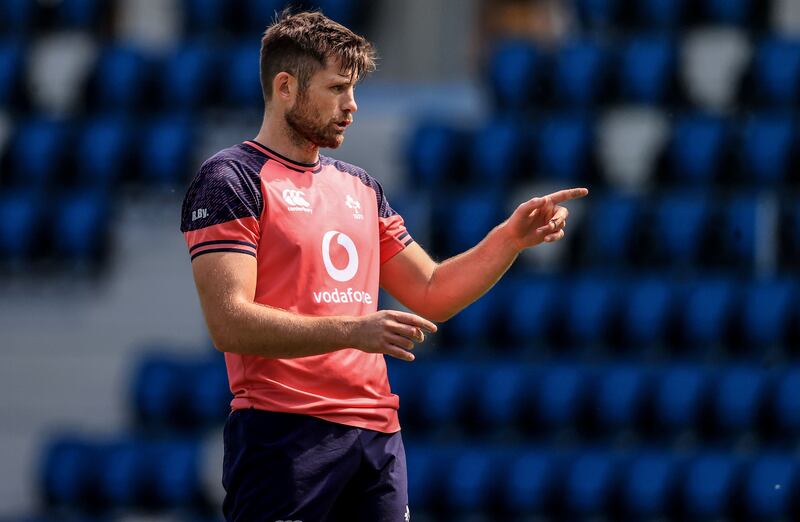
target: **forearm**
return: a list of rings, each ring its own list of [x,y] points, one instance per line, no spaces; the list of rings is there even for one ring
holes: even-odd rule
[[[226,308],[226,312],[206,315],[210,332],[216,347],[222,351],[246,355],[254,355],[271,358],[292,358],[323,354],[337,350],[350,345],[356,325],[356,318],[339,316],[327,317],[317,317],[305,316],[251,302],[230,303]]]
[[[437,321],[445,321],[479,298],[496,284],[517,258],[520,248],[511,240],[504,223],[493,229],[483,240],[470,250],[448,259],[436,266],[429,280],[424,300],[425,310],[421,313]]]

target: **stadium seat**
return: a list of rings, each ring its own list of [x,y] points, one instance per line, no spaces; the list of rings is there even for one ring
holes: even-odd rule
[[[636,0],[634,3],[637,9],[637,14],[638,22],[644,27],[655,29],[673,29],[677,28],[683,19],[685,14],[688,2],[685,0]]]
[[[155,496],[155,504],[162,509],[188,508],[201,497],[201,491],[199,461],[199,444],[195,441],[187,440],[153,442],[148,452],[148,481],[150,485],[150,490]]]
[[[215,426],[223,424],[230,410],[230,405],[232,398],[229,386],[225,361],[215,357],[192,366],[189,388],[191,395],[190,407],[192,414],[200,426]]]
[[[633,282],[624,303],[623,316],[623,324],[626,340],[636,347],[647,347],[666,342],[669,335],[671,323],[679,293],[674,284],[663,278],[648,278]]]
[[[148,101],[146,96],[149,90],[150,74],[148,61],[142,52],[134,47],[118,45],[107,47],[103,50],[92,76],[94,94],[89,98],[89,103],[102,111],[133,113],[141,109],[144,103]]]
[[[262,34],[266,28],[276,16],[276,13],[280,13],[284,8],[293,3],[289,0],[245,0],[243,3],[243,10],[241,24],[236,24],[244,27],[257,34]],[[323,11],[326,16],[331,16],[327,11]]]
[[[616,26],[620,12],[620,7],[622,3],[620,0],[577,0],[576,5],[578,13],[582,22],[588,29],[601,28],[612,28]]]
[[[183,13],[185,30],[191,33],[212,33],[215,31],[219,31],[220,27],[225,27],[229,17],[231,7],[233,3],[227,0],[182,0],[181,12]]]
[[[748,366],[736,366],[725,370],[721,375],[717,387],[714,402],[715,415],[717,426],[721,434],[734,437],[746,432],[759,430],[759,416],[764,409],[768,388],[767,375],[760,369]]]
[[[23,70],[25,66],[25,54],[23,46],[19,42],[12,40],[0,40],[0,109],[9,108],[14,108],[19,99],[22,89]]]
[[[38,10],[37,3],[26,0],[3,0],[0,4],[0,35],[4,32],[9,33],[15,33],[22,35],[30,32],[36,23]]]
[[[592,199],[590,215],[596,216],[605,215],[605,219],[589,219],[584,222],[586,253],[587,258],[586,262],[593,266],[616,267],[628,265],[633,261],[638,228],[642,220],[642,207],[639,198],[615,192]]]
[[[775,279],[756,282],[751,285],[743,302],[743,313],[742,324],[746,341],[751,343],[754,352],[761,353],[768,348],[782,343],[788,339],[788,335],[793,321],[797,321],[798,315],[797,285],[793,280]]]
[[[623,364],[605,368],[599,377],[593,392],[591,394],[592,410],[599,428],[605,432],[617,433],[638,428],[638,424],[642,419],[649,392],[649,378],[647,370],[640,365],[630,364]]]
[[[131,126],[125,118],[111,117],[100,117],[87,122],[78,139],[76,150],[76,176],[79,186],[103,189],[116,189],[118,183],[122,181],[128,169],[131,157],[132,131]]]
[[[502,302],[507,303],[504,307],[505,327],[512,342],[524,348],[540,346],[550,340],[555,322],[558,317],[561,295],[559,282],[552,278],[535,278],[528,277],[510,280],[512,284],[502,287],[500,291],[507,290],[506,295]]]
[[[208,101],[216,78],[215,69],[220,64],[215,64],[214,52],[209,46],[199,42],[185,44],[177,48],[163,63],[160,77],[161,104],[168,111],[194,110],[199,108]]]
[[[97,450],[85,441],[69,436],[55,438],[48,442],[43,454],[40,470],[40,482],[44,499],[50,505],[78,509],[96,507],[98,498],[94,495],[93,489],[97,472]]]
[[[421,510],[430,510],[441,505],[441,496],[440,492],[445,479],[445,469],[444,464],[446,460],[439,448],[426,445],[416,444],[412,441],[407,441],[406,446],[408,477],[408,489],[409,505]]]
[[[139,159],[141,181],[153,185],[163,187],[173,187],[185,182],[190,172],[194,131],[196,131],[190,119],[186,117],[172,115],[159,118],[151,122],[149,126],[144,130]]]
[[[794,119],[788,115],[780,115],[763,114],[751,116],[744,124],[740,149],[742,166],[746,177],[759,186],[773,186],[786,180],[791,168],[794,167],[795,149],[798,144],[797,128]]]
[[[800,433],[800,367],[793,365],[786,369],[777,379],[773,401],[772,411],[777,427],[777,432],[781,438],[794,443]]]
[[[672,180],[682,186],[688,184],[708,186],[719,180],[728,172],[723,171],[725,156],[730,148],[728,124],[722,118],[703,114],[692,114],[680,117],[674,127],[672,144],[670,152],[672,172]]]
[[[159,429],[177,429],[184,428],[192,423],[191,412],[184,405],[190,402],[192,380],[191,369],[187,363],[171,358],[150,355],[142,360],[135,371],[132,383],[132,391],[133,409],[138,423],[145,427]]]
[[[744,29],[728,26],[710,26],[692,30],[681,41],[681,79],[687,98],[695,106],[716,113],[728,114],[736,107],[737,97],[740,93],[743,79],[751,62],[751,39]]]
[[[679,482],[679,461],[673,456],[662,452],[652,451],[644,451],[634,457],[627,468],[623,479],[622,492],[622,502],[625,512],[630,516],[638,520],[662,519],[670,515],[675,507],[675,498]]]
[[[800,40],[772,37],[764,40],[759,45],[754,59],[753,72],[756,96],[761,103],[772,108],[789,108],[796,107],[800,93]]]
[[[566,325],[568,337],[579,346],[597,345],[606,341],[611,331],[612,321],[619,305],[618,300],[618,287],[614,282],[602,277],[585,276],[576,280],[568,290],[569,292],[565,300],[566,304]]]
[[[543,368],[541,375],[532,392],[534,396],[532,404],[534,410],[530,422],[539,428],[548,433],[554,430],[576,427],[584,412],[589,391],[588,380],[585,370],[578,366],[566,364],[558,364]]]
[[[712,375],[695,366],[685,365],[667,367],[662,372],[656,384],[654,407],[654,415],[659,429],[658,433],[669,436],[678,434],[684,431],[698,429],[707,408],[710,398]]]
[[[124,440],[112,444],[103,452],[99,470],[98,493],[108,505],[116,509],[128,509],[136,507],[144,502],[147,491],[147,485],[144,452],[144,445],[139,442]]]
[[[557,102],[564,107],[570,108],[585,107],[591,106],[601,101],[608,78],[607,74],[608,66],[608,56],[605,49],[591,40],[574,40],[566,43],[558,52],[556,59],[553,76],[553,93]]]
[[[515,363],[499,363],[490,366],[480,373],[477,385],[476,404],[470,410],[474,412],[472,416],[478,429],[485,433],[491,434],[513,429],[524,413],[525,403],[528,394],[526,389],[535,378],[536,373],[531,368]]]
[[[427,367],[424,374],[419,380],[422,388],[419,414],[421,423],[428,430],[457,427],[471,405],[468,395],[474,381],[473,373],[468,365],[460,364],[455,361],[447,361]]]
[[[224,76],[223,88],[225,103],[239,109],[260,109],[263,104],[263,95],[260,82],[259,69],[259,48],[249,43],[244,43],[232,48],[226,57],[227,70]]]
[[[446,348],[456,351],[482,347],[489,349],[499,348],[499,340],[493,335],[497,330],[496,326],[499,322],[502,309],[500,301],[500,292],[495,287],[471,304],[448,321],[449,327],[442,330],[442,341],[447,344]]]
[[[516,515],[544,515],[551,509],[556,492],[561,468],[559,458],[551,448],[527,448],[514,457],[508,469],[505,479],[501,481],[502,489],[502,503],[509,512]]]
[[[69,129],[65,121],[41,118],[35,118],[23,122],[18,126],[10,144],[11,183],[17,186],[31,188],[41,188],[52,185],[62,180],[54,179],[59,173],[53,166],[63,164],[70,146],[69,139]]]
[[[565,498],[568,511],[579,516],[584,516],[600,515],[607,512],[611,505],[613,495],[619,479],[619,471],[615,456],[602,451],[586,450],[578,455],[570,464],[565,481]]]
[[[726,340],[730,331],[737,301],[737,293],[731,281],[722,279],[703,279],[696,282],[689,291],[684,307],[683,326],[684,339],[693,347],[708,347],[718,345]]]
[[[758,224],[759,201],[752,195],[741,195],[732,198],[725,204],[722,213],[723,220],[721,233],[724,257],[722,264],[726,266],[744,269],[749,269],[754,266],[756,259],[756,231]]]
[[[459,159],[466,150],[462,133],[446,123],[429,121],[421,123],[414,129],[410,138],[407,153],[410,179],[415,186],[430,189],[439,188],[445,181],[454,179],[459,163]]]
[[[313,0],[312,5],[321,9],[325,15],[342,24],[355,30],[359,28],[361,20],[363,19],[362,15],[369,5],[369,3],[359,0]]]
[[[622,49],[621,56],[621,66],[618,79],[621,97],[628,102],[655,105],[664,103],[672,95],[671,91],[674,79],[677,53],[674,42],[667,36],[657,35],[646,35],[633,38],[626,43]]]
[[[765,453],[756,460],[748,471],[744,494],[745,496],[748,515],[754,520],[773,520],[791,518],[798,488],[798,465],[795,455],[782,455],[771,453]]]
[[[438,214],[435,218],[437,223],[441,223],[441,230],[446,234],[444,238],[444,248],[447,255],[456,255],[473,247],[484,238],[486,234],[501,222],[504,218],[501,214],[502,207],[495,198],[485,192],[470,192],[461,194],[455,193],[449,195],[449,205],[436,205],[434,211]]]
[[[493,187],[508,187],[521,170],[528,171],[524,163],[527,144],[525,139],[526,129],[522,122],[514,118],[505,117],[491,121],[477,132],[474,138],[474,143],[470,150],[470,160],[471,182],[476,186],[480,186],[483,180],[491,180]]]
[[[537,130],[535,140],[536,170],[538,176],[563,183],[571,183],[588,178],[587,171],[591,164],[592,125],[587,118],[579,115],[557,115],[545,119]]]
[[[40,239],[45,211],[45,203],[43,194],[34,191],[22,190],[0,191],[0,259],[5,263],[22,267],[30,259],[40,246]]]
[[[497,105],[500,112],[511,114],[528,109],[537,98],[541,98],[543,80],[546,76],[544,69],[546,68],[545,59],[539,51],[529,41],[513,40],[499,43],[493,51],[489,68],[489,82]]]
[[[86,30],[91,30],[97,27],[101,19],[103,13],[103,9],[107,8],[107,3],[100,0],[62,0],[57,6],[57,15],[59,23],[62,27]]]
[[[655,204],[655,225],[652,230],[653,244],[660,250],[663,262],[673,267],[684,267],[692,265],[700,260],[705,239],[708,233],[708,224],[712,214],[712,209],[705,195],[688,192],[683,192],[665,196]]]
[[[714,452],[699,454],[688,466],[684,486],[684,505],[690,519],[696,520],[721,519],[729,515],[736,491],[735,487],[740,475],[739,463],[731,456]]]
[[[742,25],[753,22],[754,9],[759,0],[704,0],[704,9],[706,18],[715,23],[729,25]]]
[[[449,512],[455,515],[460,514],[472,514],[489,510],[498,494],[500,479],[502,475],[502,465],[496,453],[486,448],[465,449],[455,454],[446,466],[448,470],[444,486],[444,503]]]
[[[49,226],[53,233],[55,253],[66,263],[81,267],[95,266],[102,261],[107,252],[111,222],[111,213],[109,196],[103,192],[87,191],[81,191],[67,194],[61,197],[57,207],[54,221]]]
[[[783,204],[781,220],[780,260],[785,267],[793,267],[800,266],[800,208],[794,203],[793,199]]]

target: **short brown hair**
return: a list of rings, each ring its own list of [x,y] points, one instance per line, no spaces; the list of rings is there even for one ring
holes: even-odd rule
[[[278,73],[285,71],[297,78],[301,91],[306,88],[311,77],[318,70],[326,66],[326,60],[333,58],[341,61],[342,70],[360,80],[365,74],[374,71],[376,58],[373,45],[369,41],[340,24],[326,17],[320,12],[307,12],[293,13],[289,10],[284,10],[266,30],[262,39],[260,55],[260,78],[265,102],[270,101],[272,94],[272,81]]]

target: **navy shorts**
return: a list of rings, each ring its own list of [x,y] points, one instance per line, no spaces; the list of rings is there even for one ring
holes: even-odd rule
[[[250,522],[300,521],[305,522],[404,522],[409,520],[405,453],[400,433],[389,434],[337,424],[310,416],[247,409],[231,412],[224,428],[223,485],[227,493],[222,507],[227,521]]]

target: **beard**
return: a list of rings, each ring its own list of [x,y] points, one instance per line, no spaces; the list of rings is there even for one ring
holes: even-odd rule
[[[285,113],[285,120],[291,132],[290,137],[296,144],[302,145],[308,142],[320,148],[338,148],[344,140],[343,133],[336,130],[333,121],[319,122],[318,113],[305,96],[301,95],[291,109]]]

